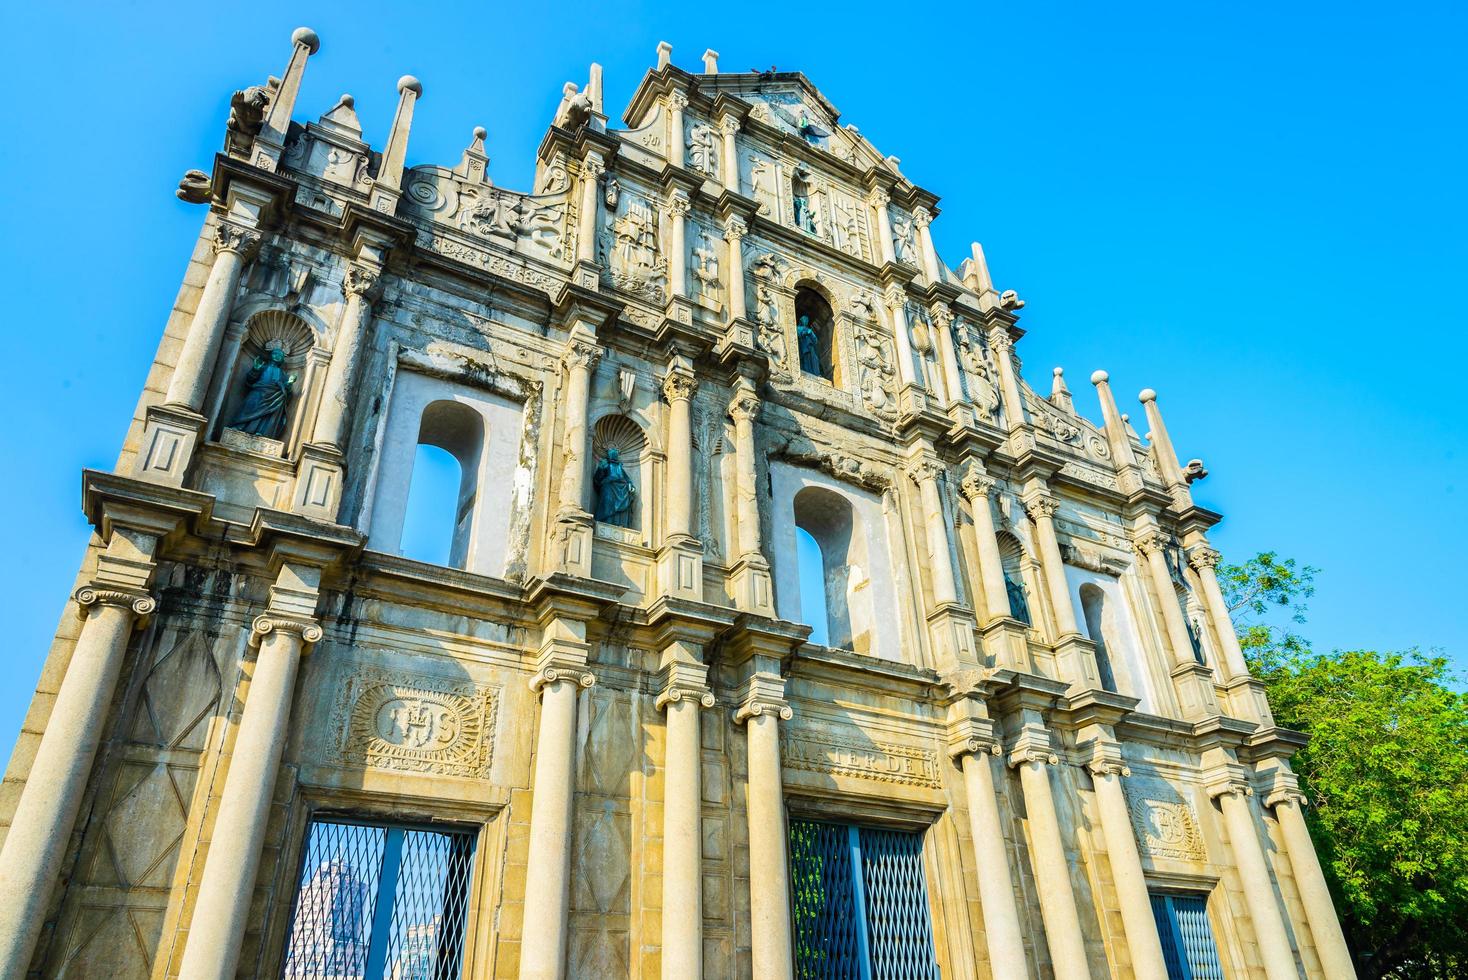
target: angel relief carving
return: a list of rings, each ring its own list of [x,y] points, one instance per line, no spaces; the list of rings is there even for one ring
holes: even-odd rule
[[[667,283],[667,259],[660,256],[656,216],[649,202],[637,194],[622,191],[619,195],[619,213],[612,219],[609,232],[603,232],[602,245],[609,277],[615,287],[659,304],[664,302]]]
[[[856,333],[860,388],[863,401],[873,413],[882,418],[894,418],[896,414],[896,393],[894,360],[884,337],[872,322],[857,324]]]

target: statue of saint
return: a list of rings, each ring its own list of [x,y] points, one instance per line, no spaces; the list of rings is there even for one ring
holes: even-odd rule
[[[820,353],[820,338],[812,326],[808,315],[803,315],[798,319],[797,330],[797,339],[801,371],[818,376],[824,376]]]
[[[633,511],[636,489],[620,460],[619,449],[607,448],[605,456],[597,465],[591,478],[596,497],[595,519],[600,522],[626,528],[633,527]]]
[[[1005,587],[1010,607],[1011,616],[1027,625],[1031,624],[1030,613],[1023,585],[1006,575],[1005,580]]]
[[[915,246],[912,220],[896,216],[892,222],[894,253],[896,261],[910,264],[914,263]]]
[[[693,125],[686,144],[689,151],[690,165],[695,169],[711,177],[717,175],[717,135],[713,127],[702,123]]]
[[[284,430],[288,400],[297,376],[285,371],[285,351],[277,346],[269,350],[267,359],[256,358],[245,379],[248,390],[233,419],[228,424],[229,428],[273,439],[279,439]]]

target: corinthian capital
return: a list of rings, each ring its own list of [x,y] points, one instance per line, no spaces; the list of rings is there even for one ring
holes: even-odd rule
[[[691,400],[697,388],[697,379],[690,373],[674,370],[669,372],[665,375],[662,385],[663,394],[669,403]]]
[[[906,471],[911,479],[920,485],[925,482],[934,481],[944,472],[945,468],[941,462],[934,458],[925,456],[913,460],[908,463]]]
[[[595,156],[589,156],[582,162],[581,171],[584,178],[594,181],[600,178],[606,171],[606,166],[600,158]]]
[[[987,339],[989,349],[997,356],[1005,355],[1013,350],[1013,340],[1002,325],[996,325],[990,329]]]
[[[930,309],[930,314],[935,328],[941,331],[948,331],[954,319],[954,315],[949,307],[942,303],[936,303]]]
[[[1152,529],[1139,534],[1133,542],[1137,551],[1145,557],[1153,553],[1159,553],[1165,550],[1169,543],[1169,536],[1164,532],[1158,529]]]
[[[719,126],[723,134],[728,135],[733,135],[738,133],[740,129],[740,122],[737,117],[730,115],[726,115],[721,118],[719,122]]]
[[[1048,494],[1037,494],[1024,499],[1024,508],[1031,519],[1037,522],[1043,518],[1050,519],[1057,513],[1059,506],[1053,497]]]
[[[600,346],[589,341],[573,339],[567,343],[563,359],[567,366],[574,369],[580,368],[589,370],[595,366],[602,354],[602,350]]]
[[[685,217],[690,211],[690,201],[688,195],[680,190],[670,195],[667,200],[667,206],[670,214],[676,218]]]
[[[738,216],[734,215],[729,217],[724,224],[724,229],[725,237],[732,241],[736,241],[740,240],[748,234],[748,226],[745,220]]]
[[[995,489],[998,482],[986,474],[971,460],[963,473],[960,484],[961,490],[965,497],[972,502],[976,502],[988,497]]]
[[[246,259],[252,258],[262,242],[262,235],[256,231],[228,221],[223,221],[215,226],[213,248],[216,254],[224,252],[234,252]]]
[[[741,388],[736,390],[735,394],[729,405],[729,414],[737,422],[741,423],[754,421],[758,417],[761,407],[761,401],[755,392],[747,388]]]
[[[1215,568],[1221,559],[1221,554],[1216,550],[1205,545],[1196,547],[1187,552],[1188,563],[1195,569]]]
[[[891,200],[890,194],[884,190],[879,188],[874,190],[867,196],[866,200],[869,205],[875,208],[885,208],[890,204]]]
[[[913,219],[918,228],[922,229],[928,227],[932,221],[932,215],[930,211],[923,207],[918,207],[913,212]]]
[[[352,264],[347,268],[342,284],[343,293],[349,297],[355,296],[373,303],[381,294],[381,277],[377,271],[361,264]]]
[[[677,110],[682,110],[686,109],[689,103],[687,95],[683,92],[679,90],[674,90],[668,94],[668,104],[670,109]]]

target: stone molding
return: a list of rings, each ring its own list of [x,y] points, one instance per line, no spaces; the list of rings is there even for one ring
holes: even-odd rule
[[[1038,763],[1044,765],[1056,765],[1060,762],[1058,755],[1043,748],[1026,747],[1012,750],[1006,761],[1009,768],[1016,768],[1029,763]]]
[[[737,696],[738,703],[733,718],[735,724],[742,724],[750,718],[769,714],[784,722],[793,718],[793,710],[784,697],[784,679],[778,675],[761,672],[749,677],[741,687]]]

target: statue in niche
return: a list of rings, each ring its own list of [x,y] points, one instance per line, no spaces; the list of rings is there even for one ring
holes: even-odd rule
[[[820,377],[824,377],[820,354],[820,338],[812,326],[808,315],[801,315],[797,325],[797,339],[801,371]]]
[[[1012,617],[1027,625],[1031,625],[1030,614],[1024,586],[1006,574],[1004,578],[1005,588],[1010,608],[1010,613]]]
[[[613,447],[607,449],[605,456],[597,465],[591,477],[596,496],[595,521],[625,528],[633,527],[633,507],[636,494],[636,488],[620,460],[619,450]]]
[[[703,123],[697,123],[692,126],[686,145],[689,151],[689,162],[692,167],[710,177],[716,176],[717,164],[717,135],[713,127]]]
[[[896,261],[903,263],[913,264],[915,251],[913,220],[899,215],[892,222],[894,253]]]
[[[228,427],[251,434],[279,440],[285,427],[287,405],[297,375],[285,371],[285,352],[279,345],[268,348],[267,358],[256,357],[245,378],[247,389],[245,396]]]
[[[694,260],[692,274],[698,286],[698,299],[701,304],[717,312],[721,310],[721,303],[718,296],[718,289],[720,285],[717,253],[706,232],[700,229],[697,247],[693,251]]]

